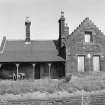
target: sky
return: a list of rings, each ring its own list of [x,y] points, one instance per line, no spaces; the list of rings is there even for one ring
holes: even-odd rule
[[[28,15],[30,17],[31,23],[31,39],[41,40],[58,39],[59,28],[58,25],[58,20],[60,17],[60,12],[63,11],[66,19],[66,23],[68,23],[70,29],[70,33],[82,22],[84,18],[89,17],[100,30],[105,34],[105,0],[0,0],[0,37],[5,36],[9,39],[25,39],[25,19]]]

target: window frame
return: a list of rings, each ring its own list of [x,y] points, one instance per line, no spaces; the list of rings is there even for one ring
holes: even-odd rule
[[[85,72],[85,63],[86,55],[77,55],[77,71],[81,73],[82,71],[82,73]],[[84,70],[78,70],[79,65],[78,67],[79,61],[78,63],[79,58],[78,60],[79,57],[84,57],[84,64],[83,62],[84,66],[84,68],[83,66]]]
[[[98,57],[99,59],[99,70],[98,71],[94,71],[94,66],[93,68],[93,72],[100,72],[101,71],[101,67],[100,58],[101,60],[100,55],[93,55],[92,58],[92,63],[95,63],[93,62],[94,58],[94,57]],[[93,64],[92,64],[93,66],[95,65]]]
[[[85,31],[84,34],[84,43],[88,44],[92,44],[93,42],[93,36],[92,31]],[[88,42],[86,42],[85,37],[86,39],[86,35],[90,35],[90,41]]]

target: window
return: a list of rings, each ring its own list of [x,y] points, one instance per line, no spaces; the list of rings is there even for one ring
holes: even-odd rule
[[[92,32],[86,31],[85,34],[85,43],[91,43],[92,41]]]
[[[96,55],[97,56],[93,56],[93,71],[98,72],[100,71],[100,56]]]
[[[84,63],[85,59],[85,56],[80,55],[79,57],[78,55],[78,72],[84,72],[84,69],[85,67],[84,68],[85,64],[84,66],[85,62]]]

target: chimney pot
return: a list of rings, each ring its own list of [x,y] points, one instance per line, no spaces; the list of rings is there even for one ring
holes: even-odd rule
[[[64,11],[61,11],[61,17],[64,17]]]
[[[29,17],[26,17],[25,21],[26,23],[30,23],[31,22]]]

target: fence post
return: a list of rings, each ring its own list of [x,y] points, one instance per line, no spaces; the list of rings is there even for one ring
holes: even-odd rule
[[[81,96],[82,94],[81,99],[81,105],[84,105],[84,95],[83,97],[84,93],[84,90],[80,91],[82,92]]]

